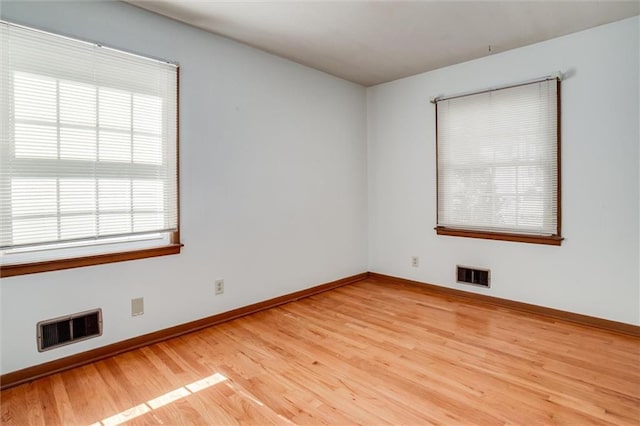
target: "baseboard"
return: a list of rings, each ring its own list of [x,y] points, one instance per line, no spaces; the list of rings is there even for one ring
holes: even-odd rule
[[[7,389],[40,378],[94,362],[126,352],[193,332],[225,322],[249,315],[333,289],[366,279],[369,275],[366,272],[341,279],[257,303],[187,323],[154,332],[56,360],[12,372],[0,376],[0,389]]]
[[[369,272],[368,277],[371,279],[416,288],[429,293],[464,298],[491,304],[510,309],[576,323],[623,334],[640,337],[640,326],[575,313],[501,298],[444,287],[426,283],[381,274],[377,273]]]

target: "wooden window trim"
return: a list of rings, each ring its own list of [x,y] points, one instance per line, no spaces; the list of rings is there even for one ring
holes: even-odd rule
[[[434,228],[437,235],[496,240],[516,242],[560,246],[564,239],[562,236],[562,195],[561,180],[562,174],[561,159],[561,81],[558,77],[556,80],[556,88],[557,92],[556,103],[557,125],[556,123],[557,143],[557,186],[556,190],[557,200],[557,234],[549,236],[524,234],[461,229],[452,227],[437,226]],[[436,166],[436,222],[438,222],[439,208],[440,198],[439,200],[438,141],[438,113],[437,102],[434,102],[435,106],[435,134]],[[515,86],[508,86],[501,89],[508,88]]]
[[[435,227],[436,233],[438,235],[472,238],[528,243],[560,246],[563,239],[561,236],[557,235],[545,236],[524,234],[508,233],[484,231],[460,229],[447,227]]]
[[[80,267],[97,265],[155,257],[175,254],[179,254],[183,245],[178,243],[155,247],[126,251],[59,259],[18,264],[2,265],[0,268],[0,278],[5,278],[15,276],[68,269]]]

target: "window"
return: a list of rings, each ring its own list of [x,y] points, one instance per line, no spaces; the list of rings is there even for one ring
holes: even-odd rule
[[[0,118],[2,126],[0,160],[0,252],[2,256],[2,276],[6,276],[167,254],[179,253],[178,224],[177,111],[178,69],[175,65],[3,22],[0,26],[3,65],[0,77]]]
[[[559,115],[560,79],[546,78],[536,82],[517,85],[506,88],[440,99],[436,99],[437,143],[437,226],[437,234],[559,245],[561,241],[560,230],[560,210]]]

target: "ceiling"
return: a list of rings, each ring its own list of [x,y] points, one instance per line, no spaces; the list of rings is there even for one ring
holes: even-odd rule
[[[626,18],[640,13],[640,1],[379,1],[289,1],[125,0],[132,4],[331,74],[367,86],[381,83],[519,47]]]

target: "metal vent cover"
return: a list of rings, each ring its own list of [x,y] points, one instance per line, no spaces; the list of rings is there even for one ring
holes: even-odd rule
[[[484,287],[490,287],[490,270],[488,269],[471,268],[469,267],[457,265],[457,269],[456,274],[457,278],[457,282],[476,285]]]
[[[96,309],[79,313],[42,321],[37,323],[37,337],[38,351],[40,352],[102,335],[102,313],[101,309]]]

